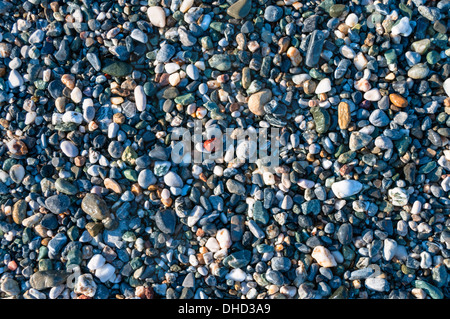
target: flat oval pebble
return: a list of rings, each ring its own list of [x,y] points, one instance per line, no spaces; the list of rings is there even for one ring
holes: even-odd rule
[[[326,78],[323,78],[317,85],[315,91],[316,94],[326,93],[330,91],[332,87],[331,88],[331,83],[330,79]]]
[[[136,106],[137,110],[141,112],[145,110],[147,102],[147,98],[143,88],[141,85],[137,85],[134,90],[134,94]]]
[[[60,145],[61,151],[67,156],[71,158],[76,157],[79,153],[78,149],[72,142],[68,141],[62,141]]]
[[[164,177],[164,182],[167,186],[171,187],[175,187],[179,188],[183,186],[183,182],[180,176],[177,174],[171,171],[169,171]]]
[[[362,190],[362,185],[360,182],[353,180],[344,180],[332,184],[332,190],[336,197],[341,198],[345,198],[354,195],[358,193]]]

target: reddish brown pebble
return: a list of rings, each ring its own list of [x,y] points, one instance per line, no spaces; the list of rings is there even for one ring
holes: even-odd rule
[[[408,106],[408,103],[406,99],[400,95],[395,93],[393,93],[389,95],[389,100],[390,98],[391,103],[400,108],[403,108]]]
[[[338,122],[340,129],[344,130],[348,128],[351,121],[350,107],[349,107],[348,103],[344,102],[340,102],[338,106]]]
[[[67,88],[71,89],[71,90],[75,88],[75,77],[73,75],[69,74],[65,74],[61,77],[61,81]]]

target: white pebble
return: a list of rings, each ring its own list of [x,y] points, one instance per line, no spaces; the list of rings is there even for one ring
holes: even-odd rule
[[[80,89],[81,88],[75,87],[72,91],[70,95],[73,102],[76,103],[80,103],[82,100],[83,95]]]
[[[95,276],[103,283],[113,278],[114,277],[115,269],[111,264],[106,264],[101,267],[95,270]]]
[[[323,78],[318,84],[315,90],[316,95],[317,94],[326,93],[330,91],[331,91],[331,82],[329,78]]]
[[[364,93],[364,99],[371,101],[379,101],[381,99],[381,95],[378,88],[374,88]]]
[[[317,262],[321,267],[327,267],[325,268],[334,267],[338,264],[337,263],[333,255],[334,254],[331,254],[329,250],[323,246],[316,246],[313,251],[311,255]]]
[[[81,124],[83,120],[83,116],[81,113],[73,111],[68,111],[64,113],[62,120],[66,123],[74,123]]]
[[[412,30],[410,23],[410,21],[408,17],[403,17],[397,24],[392,27],[391,32],[392,35],[400,35],[406,37],[407,37],[411,34]]]
[[[93,270],[99,269],[100,268],[104,265],[106,261],[104,257],[100,254],[95,254],[90,260],[87,265],[88,269]]]
[[[188,77],[195,81],[196,80],[197,80],[199,76],[199,72],[197,67],[195,65],[191,64],[189,64],[186,68],[186,73]]]
[[[166,15],[164,9],[158,6],[152,6],[148,8],[147,13],[149,20],[152,25],[156,27],[161,28],[165,27],[166,23]]]
[[[138,85],[134,90],[135,103],[136,105],[137,110],[141,112],[145,110],[147,101],[146,95],[142,86],[140,85]]]
[[[66,156],[71,157],[76,157],[79,153],[78,148],[71,142],[66,140],[61,142],[60,147],[62,151]]]
[[[345,20],[345,24],[351,28],[352,28],[357,24],[359,20],[357,15],[354,13],[350,13]]]
[[[22,86],[24,83],[24,81],[20,73],[16,70],[12,70],[8,78],[9,86],[12,88],[16,88]]]
[[[449,97],[450,95],[450,78],[449,78],[445,80],[443,84],[443,87],[445,92]]]

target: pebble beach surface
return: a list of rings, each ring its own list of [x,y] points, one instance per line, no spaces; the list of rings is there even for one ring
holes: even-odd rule
[[[450,1],[400,0],[306,1],[284,0],[116,0],[0,0],[0,297],[19,299],[359,299],[449,299],[450,235],[450,14]],[[228,151],[223,162],[180,163],[171,156],[174,145],[172,137],[178,128],[194,129],[194,121],[200,121],[204,128],[231,128],[235,139],[246,131],[277,128],[278,166],[270,171],[262,158],[255,163],[235,161]],[[258,151],[249,140],[236,146],[236,157],[243,158]],[[214,149],[214,138],[195,141],[202,151]]]

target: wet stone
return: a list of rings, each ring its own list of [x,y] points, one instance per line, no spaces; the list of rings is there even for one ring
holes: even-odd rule
[[[55,214],[59,214],[65,212],[69,207],[71,203],[71,201],[69,197],[61,194],[62,195],[54,195],[50,197],[45,200],[45,205],[49,211],[50,211]]]
[[[108,206],[104,200],[98,195],[90,193],[83,198],[81,205],[82,210],[91,217],[96,220],[101,220],[105,219],[110,216],[110,211]]]

